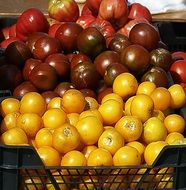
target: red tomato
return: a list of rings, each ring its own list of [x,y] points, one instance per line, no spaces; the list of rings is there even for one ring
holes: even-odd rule
[[[170,72],[175,83],[186,83],[186,60],[180,60],[176,61],[172,64],[170,68]]]
[[[35,8],[30,8],[26,10],[19,16],[19,17],[16,24],[16,33],[17,37],[24,41],[26,41],[27,37],[30,33],[37,32],[47,32],[48,30],[49,24],[46,17],[45,16],[39,9]]]
[[[173,52],[172,55],[173,58],[179,57],[184,59],[185,61],[186,59],[186,52],[180,51],[175,51],[177,52]]]

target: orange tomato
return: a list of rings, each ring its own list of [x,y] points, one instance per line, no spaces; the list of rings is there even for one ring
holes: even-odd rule
[[[16,122],[17,127],[19,127],[23,129],[29,138],[31,138],[35,137],[35,136],[39,130],[43,127],[43,123],[42,119],[38,114],[32,113],[23,113],[25,114],[20,114],[18,118],[17,119],[17,124]]]
[[[41,128],[37,133],[35,137],[35,139],[36,147],[39,148],[43,146],[52,146],[52,137],[53,129],[49,128]]]
[[[94,145],[98,140],[100,136],[104,130],[103,125],[99,119],[97,117],[93,116],[87,116],[87,117],[80,119],[77,124],[76,127],[81,137],[82,142],[86,145]]]
[[[69,89],[71,90],[67,90],[64,94],[62,99],[62,103],[63,109],[64,109],[66,113],[80,113],[84,110],[86,103],[84,95],[78,90],[74,89]]]
[[[138,117],[134,116],[123,116],[115,125],[115,129],[123,136],[126,142],[129,142],[134,141],[140,138],[141,135],[143,130],[143,126],[141,121]]]
[[[15,112],[19,112],[20,106],[20,101],[18,99],[14,98],[7,98],[3,100],[0,105],[0,112],[3,117],[8,114],[11,113]]]
[[[181,115],[175,114],[171,114],[167,116],[164,120],[164,124],[167,129],[168,133],[174,132],[183,133],[185,129],[186,124],[185,120]]]
[[[99,105],[97,100],[96,99],[92,97],[86,96],[85,99],[86,103],[85,110],[94,109],[98,109]]]
[[[82,151],[82,152],[85,156],[86,160],[90,154],[93,150],[97,149],[98,147],[94,145],[88,145],[90,146],[85,146]]]
[[[16,127],[17,118],[19,117],[20,113],[18,112],[11,112],[13,113],[6,114],[3,119],[1,123],[1,128],[0,126],[1,132],[2,133],[3,133],[9,129]]]
[[[171,108],[180,108],[186,104],[186,94],[183,88],[180,84],[174,84],[168,88],[169,93],[170,91],[171,97]]]
[[[129,142],[125,145],[133,147],[137,149],[141,156],[143,156],[144,151],[145,149],[145,145],[138,141],[133,141]]]
[[[168,144],[173,144],[177,141],[185,139],[184,138],[183,134],[176,132],[172,132],[168,134],[165,140]]]
[[[137,149],[133,147],[125,145],[126,146],[121,147],[114,155],[113,158],[113,162],[115,166],[120,166],[133,165],[137,165],[141,164],[141,156]]]
[[[171,104],[171,95],[169,91],[167,91],[169,90],[163,87],[157,87],[151,94],[150,96],[152,99],[154,103],[154,109],[160,110],[163,111],[169,108],[170,108]]]
[[[161,110],[153,110],[152,117],[156,117],[163,121],[164,121],[165,117],[164,111],[163,113]]]
[[[98,141],[98,146],[99,148],[103,148],[107,150],[113,155],[115,154],[115,152],[125,144],[123,136],[114,128],[110,129],[108,129],[103,132]]]
[[[29,92],[25,94],[22,98],[20,102],[20,113],[35,113],[39,115],[40,116],[42,116],[46,110],[47,107],[44,97],[42,97],[42,95],[36,92]]]
[[[58,127],[65,123],[67,120],[67,116],[66,114],[62,109],[58,108],[54,108],[47,110],[44,114],[42,118],[43,120],[44,127],[49,128],[53,128],[53,129]]]
[[[122,97],[124,101],[128,99],[130,97],[136,94],[138,87],[138,82],[134,75],[131,74],[126,72],[121,74],[116,77],[113,83],[113,92],[117,94]]]
[[[163,122],[164,121],[162,121],[156,117],[152,117],[150,118],[145,122],[143,126],[144,126],[143,129],[142,138],[145,143],[148,144],[152,142],[159,141],[164,141],[166,138],[167,134],[167,130]]]
[[[168,145],[167,142],[163,141],[158,141],[150,143],[146,146],[144,153],[144,157],[145,161],[148,165],[152,165],[155,160],[160,153],[163,148]]]
[[[102,148],[98,148],[94,150],[90,153],[88,158],[87,159],[87,166],[111,166],[113,165],[113,161],[111,153],[107,150]]]
[[[2,143],[9,145],[28,145],[28,139],[26,133],[21,128],[15,127],[13,128],[12,128],[8,130],[2,134],[1,139]]]
[[[71,113],[67,114],[67,119],[70,124],[74,126],[76,126],[76,125],[79,120],[79,114],[77,113]]]
[[[45,166],[59,166],[61,161],[61,157],[58,151],[53,148],[49,146],[43,146],[39,148],[38,147],[37,152],[38,154],[42,160]]]
[[[139,117],[143,123],[146,121],[152,116],[154,108],[154,103],[151,97],[147,95],[143,94],[138,94],[140,95],[136,95],[133,99],[131,103],[130,109],[131,115]]]
[[[116,123],[123,115],[123,108],[120,103],[117,100],[111,99],[106,101],[102,104],[101,104],[98,110],[100,112],[103,119],[104,126],[105,125],[111,125]]]
[[[131,115],[131,110],[130,112],[131,106],[131,102],[134,100],[132,99],[136,96],[134,96],[130,97],[130,98],[126,100],[124,110],[124,114],[127,115]]]
[[[58,151],[63,154],[68,152],[77,148],[81,139],[79,133],[76,128],[68,123],[66,123],[55,129],[52,135],[52,144],[54,148]]]
[[[60,97],[54,97],[54,99],[53,97],[47,105],[47,110],[50,109],[54,108],[58,108],[62,109],[62,98]]]
[[[145,81],[141,83],[140,83],[137,90],[136,94],[145,94],[150,96],[152,92],[156,89],[156,84],[150,81]]]

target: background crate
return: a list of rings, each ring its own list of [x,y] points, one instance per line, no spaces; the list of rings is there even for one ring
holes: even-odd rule
[[[154,23],[158,28],[160,33],[161,39],[168,47],[170,52],[177,51],[186,51],[186,24],[181,22],[182,23],[176,22],[158,22]]]

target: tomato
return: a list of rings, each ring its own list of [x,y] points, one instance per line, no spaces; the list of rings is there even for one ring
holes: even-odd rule
[[[165,140],[168,144],[174,144],[176,142],[182,141],[184,138],[183,134],[182,134],[178,132],[170,132],[167,136]]]
[[[141,82],[138,87],[136,94],[142,94],[151,95],[151,94],[156,88],[156,84],[150,81],[143,81],[145,82]]]
[[[129,13],[128,17],[129,19],[144,18],[150,22],[152,21],[152,16],[148,8],[145,6],[139,3],[132,3],[130,7],[129,8]]]
[[[94,16],[97,16],[99,11],[100,4],[102,0],[87,0],[86,3],[88,8],[92,13]]]
[[[177,57],[183,58],[183,60],[186,60],[186,52],[182,51],[176,51],[172,53],[172,55],[173,59]]]
[[[93,150],[97,149],[98,147],[94,145],[89,145],[91,146],[85,146],[82,151],[83,155],[84,154],[86,158],[87,159],[90,154]]]
[[[39,9],[35,8],[30,8],[26,10],[18,17],[18,19],[16,25],[16,34],[19,39],[26,41],[28,35],[34,32],[48,32],[49,24],[46,17],[45,16]]]
[[[78,24],[84,28],[84,29],[88,27],[96,18],[90,14],[88,15],[85,14],[84,16],[84,14],[80,16],[79,17],[76,22]]]
[[[53,97],[47,105],[47,110],[54,108],[57,108],[62,109],[62,98],[60,97],[54,97],[54,99]]]
[[[63,22],[75,22],[78,18],[80,13],[79,12],[79,8],[77,2],[73,0],[50,0],[48,3],[48,13],[50,17],[58,21]]]
[[[170,68],[170,72],[173,79],[175,83],[186,83],[186,60],[177,60],[179,61],[175,61],[174,64],[173,62]]]

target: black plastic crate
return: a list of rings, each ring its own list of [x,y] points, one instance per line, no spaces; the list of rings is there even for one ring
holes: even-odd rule
[[[141,165],[139,166],[113,167],[115,166],[107,167],[45,167],[34,148],[27,146],[9,146],[0,144],[0,189],[5,190],[10,190],[13,186],[15,190],[22,189],[49,189],[52,185],[54,189],[83,189],[110,190],[114,189],[131,190],[143,189],[154,190],[164,189],[175,190],[182,190],[186,189],[186,182],[185,178],[186,174],[186,145],[171,145],[165,146],[152,166]]]
[[[157,22],[153,24],[158,27],[160,34],[162,42],[164,42],[168,47],[170,52],[179,51],[186,51],[186,23],[182,22]]]

